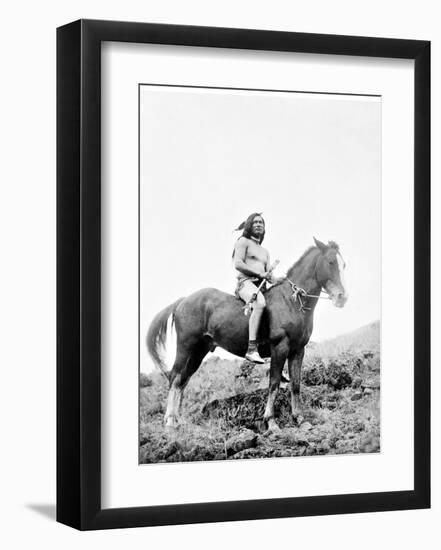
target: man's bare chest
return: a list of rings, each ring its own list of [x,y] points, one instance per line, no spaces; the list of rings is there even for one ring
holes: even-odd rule
[[[247,248],[246,259],[252,261],[257,261],[263,263],[265,263],[267,259],[267,253],[266,249],[255,243],[251,241]]]

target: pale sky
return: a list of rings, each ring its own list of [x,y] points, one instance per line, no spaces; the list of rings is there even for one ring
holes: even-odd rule
[[[272,260],[280,259],[278,274],[282,274],[313,242],[313,236],[323,241],[336,240],[347,265],[346,274],[349,299],[344,309],[335,308],[329,301],[320,301],[315,310],[313,340],[318,341],[348,332],[380,318],[381,186],[381,98],[334,95],[140,86],[140,258],[141,370],[151,370],[151,361],[145,349],[145,336],[152,316],[178,298],[204,287],[216,287],[232,294],[235,285],[231,254],[235,241],[240,234],[231,232],[253,211],[262,212],[266,223],[266,235],[263,245],[269,250]]]

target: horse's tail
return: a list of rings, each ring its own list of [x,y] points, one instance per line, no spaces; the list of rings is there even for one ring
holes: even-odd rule
[[[171,315],[171,327],[173,327],[176,309],[183,299],[182,297],[175,302],[162,310],[155,316],[150,325],[146,338],[147,348],[155,364],[166,378],[170,381],[170,374],[161,354],[160,349],[164,350],[167,336],[167,324]]]

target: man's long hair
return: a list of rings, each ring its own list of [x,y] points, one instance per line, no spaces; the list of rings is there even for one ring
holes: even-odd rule
[[[260,238],[259,245],[263,242],[265,234],[265,221],[261,213],[257,212],[253,212],[255,213],[250,214],[246,220],[240,224],[236,230],[240,230],[243,229],[241,237],[245,237],[249,239],[252,237],[252,225],[255,217],[258,216],[262,218],[264,226],[263,232]],[[233,251],[232,258],[234,258],[234,249]]]

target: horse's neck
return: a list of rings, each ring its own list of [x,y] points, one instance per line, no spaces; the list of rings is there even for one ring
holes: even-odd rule
[[[317,282],[316,275],[316,266],[320,253],[317,249],[313,248],[301,261],[295,264],[287,273],[287,278],[293,283],[305,290],[309,294],[319,294],[322,286]]]

